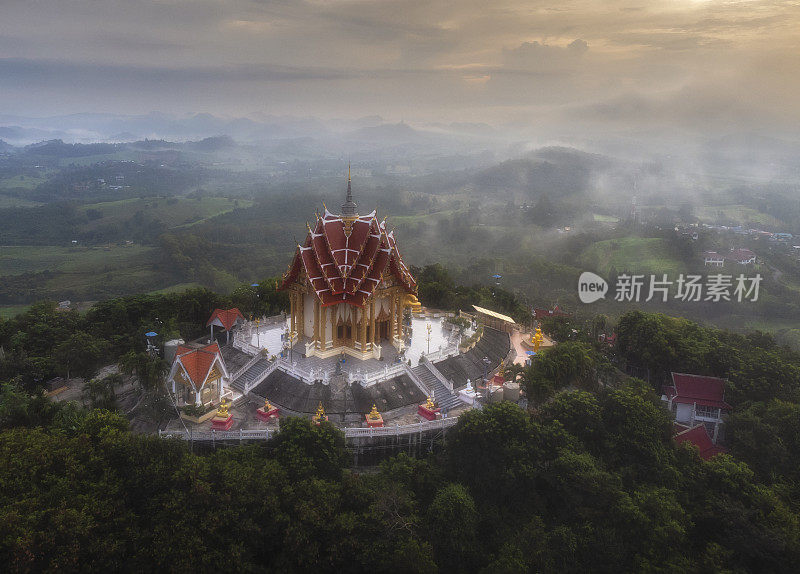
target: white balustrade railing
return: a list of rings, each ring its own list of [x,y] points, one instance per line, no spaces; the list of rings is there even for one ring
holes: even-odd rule
[[[278,358],[275,362],[278,369],[299,379],[308,384],[313,384],[317,378],[322,378],[321,376],[317,377],[315,372],[299,367],[296,362],[293,363],[284,358]]]
[[[186,440],[210,441],[217,440],[269,440],[279,431],[270,429],[248,430],[242,429],[234,431],[217,431],[212,429],[207,431],[183,430],[163,431],[159,429],[159,437],[164,438],[178,438]]]
[[[401,361],[390,366],[389,365],[385,366],[383,370],[374,371],[363,376],[364,387],[368,387],[394,377],[407,371],[407,365]]]
[[[450,428],[456,425],[459,417],[450,417],[406,425],[399,425],[376,428],[345,428],[343,431],[346,439],[353,438],[410,435],[424,432]],[[268,440],[274,437],[279,431],[278,429],[269,429],[247,430],[242,429],[238,430],[228,431],[205,430],[201,431],[189,430],[175,430],[165,431],[159,430],[159,438],[177,438],[187,440],[207,441],[224,440]]]
[[[423,432],[449,428],[455,426],[458,421],[458,417],[449,417],[430,421],[426,421],[414,424],[389,426],[374,428],[345,428],[344,433],[346,438],[370,437],[389,436],[399,436],[419,433]]]
[[[234,332],[233,347],[237,349],[250,355],[257,355],[261,353],[261,349],[244,340],[245,339],[244,334],[241,330]]]

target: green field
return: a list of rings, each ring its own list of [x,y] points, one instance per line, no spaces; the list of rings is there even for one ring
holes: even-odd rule
[[[6,306],[0,306],[0,318],[5,319],[9,319],[14,317],[26,311],[30,308],[30,305],[8,305]]]
[[[40,184],[45,182],[48,179],[44,177],[35,177],[18,175],[10,178],[0,179],[0,189],[33,189]]]
[[[646,238],[628,237],[619,239],[600,241],[587,248],[580,257],[580,261],[583,266],[607,274],[613,266],[619,272],[625,271],[648,274],[653,273],[657,274],[666,273],[673,276],[686,272],[686,265],[673,254],[666,240],[659,238]]]
[[[104,247],[15,246],[0,248],[0,282],[3,277],[35,272],[50,271],[55,274],[42,282],[31,283],[31,289],[37,289],[39,297],[55,300],[69,299],[81,301],[98,299],[154,290],[170,285],[171,278],[155,268],[156,249],[152,247],[136,246],[124,247],[120,246]]]
[[[145,215],[162,222],[169,228],[175,228],[189,226],[232,211],[238,207],[245,208],[252,206],[252,201],[231,199],[219,197],[205,197],[197,199],[182,198],[136,198],[84,205],[81,210],[86,211],[90,209],[101,212],[103,216],[90,222],[83,227],[88,230],[103,226],[120,222],[128,219],[140,211]]]
[[[0,194],[0,209],[9,208],[20,208],[35,207],[42,204],[38,202],[30,201],[22,198],[10,196],[8,195]]]
[[[619,218],[612,216],[592,213],[593,221],[597,222],[606,223],[619,223]]]
[[[86,274],[92,276],[111,270],[129,267],[147,258],[154,249],[150,247],[136,246],[124,247],[116,246],[108,248],[104,247],[23,246],[0,246],[0,276],[45,271],[57,271],[67,273]]]
[[[702,221],[706,223],[717,224],[735,223],[743,225],[753,225],[771,227],[776,229],[781,228],[784,224],[772,216],[742,205],[723,205],[721,206],[710,206],[696,207],[695,212],[696,216]]]
[[[182,283],[170,286],[165,288],[155,290],[148,292],[151,294],[163,294],[180,293],[189,289],[197,288],[201,288],[204,286],[200,284],[192,282]]]

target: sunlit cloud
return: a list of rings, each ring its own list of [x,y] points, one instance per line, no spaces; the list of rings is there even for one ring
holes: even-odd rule
[[[404,3],[381,0],[164,0],[157,2],[138,0],[4,1],[0,22],[0,68],[5,75],[0,83],[0,106],[16,113],[61,113],[99,109],[107,111],[204,111],[223,114],[262,112],[328,117],[379,114],[388,118],[459,120],[461,114],[498,124],[527,119],[531,126],[575,120],[612,123],[619,130],[649,114],[648,123],[702,124],[704,116],[732,129],[767,121],[788,127],[800,124],[800,98],[796,73],[800,48],[800,5],[780,2],[692,2],[567,0],[556,2],[410,0]]]

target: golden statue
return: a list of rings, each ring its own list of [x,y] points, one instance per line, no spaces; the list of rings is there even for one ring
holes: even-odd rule
[[[421,310],[422,306],[421,302],[418,299],[416,295],[412,293],[413,294],[407,294],[405,298],[405,305],[411,308],[412,312],[418,312]]]
[[[436,407],[432,397],[428,395],[427,401],[425,407],[430,411],[434,410]]]
[[[532,342],[534,349],[534,351],[538,353],[541,344],[542,344],[544,337],[541,330],[541,326],[537,326],[535,333],[532,338]]]
[[[374,403],[371,412],[367,415],[370,420],[380,420],[381,416],[377,410],[376,406]]]
[[[325,412],[321,401],[320,401],[315,415],[311,418],[315,422],[319,422],[325,419]]]
[[[265,413],[266,411],[267,413],[273,409],[272,405],[270,403],[266,397],[265,399],[264,405],[263,409]]]
[[[216,418],[220,418],[227,419],[229,416],[229,406],[224,398],[223,398],[218,408],[217,412],[215,416]]]

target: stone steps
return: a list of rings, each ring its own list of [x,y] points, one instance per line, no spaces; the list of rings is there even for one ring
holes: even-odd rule
[[[231,384],[232,387],[242,393],[244,393],[246,387],[260,376],[269,366],[269,362],[266,358],[262,358],[255,363],[235,380]]]
[[[411,369],[428,388],[433,389],[434,398],[440,408],[444,410],[449,410],[456,406],[460,406],[461,402],[456,393],[451,393],[442,383],[430,369],[427,364],[421,364]]]

